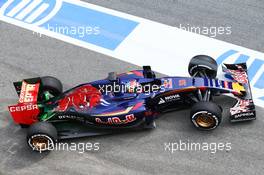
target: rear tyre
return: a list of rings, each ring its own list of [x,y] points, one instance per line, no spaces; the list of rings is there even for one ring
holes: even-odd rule
[[[46,77],[41,77],[41,98],[43,99],[47,99],[44,96],[46,95],[44,94],[48,92],[48,94],[53,96],[56,97],[54,96],[59,96],[62,92],[63,91],[63,87],[61,81],[54,77],[48,76],[44,76]]]
[[[198,55],[194,57],[193,57],[190,62],[188,68],[189,74],[193,77],[201,77],[216,78],[218,66],[216,61],[211,57],[206,55]]]
[[[216,104],[212,102],[199,102],[197,103],[192,106],[190,114],[191,121],[196,128],[203,130],[212,130],[218,127],[222,120],[222,111],[220,107]]]
[[[39,122],[30,126],[27,135],[27,142],[29,146],[33,151],[42,152],[49,151],[53,150],[56,142],[57,142],[58,136],[56,128],[50,123],[46,122]]]

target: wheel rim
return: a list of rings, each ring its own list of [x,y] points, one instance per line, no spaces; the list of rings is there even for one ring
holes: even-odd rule
[[[216,125],[216,121],[212,114],[206,113],[201,113],[199,114],[198,114],[195,120],[198,126],[199,125],[200,127],[207,128],[211,128],[215,126]]]
[[[45,135],[36,135],[32,136],[29,140],[29,144],[32,148],[32,149],[40,152],[48,150],[52,148],[53,148],[53,142],[51,138]]]

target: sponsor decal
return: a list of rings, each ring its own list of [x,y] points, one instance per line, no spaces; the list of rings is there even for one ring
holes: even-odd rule
[[[187,81],[185,79],[181,79],[180,81],[179,79],[179,86],[186,86],[187,85]]]
[[[165,101],[163,98],[160,98],[160,100],[158,104],[162,104],[166,102]]]
[[[57,117],[60,119],[76,119],[77,117],[78,116],[70,115],[61,115]]]
[[[106,119],[108,120],[104,121],[100,118],[95,118],[95,120],[97,123],[109,125],[117,125],[130,123],[136,120],[135,116],[133,115],[135,114],[128,114],[130,115],[126,115],[124,120],[123,120],[118,117],[108,118]]]
[[[36,104],[32,105],[34,104],[28,104],[30,105],[15,106],[10,107],[10,112],[16,112],[29,111],[33,110],[38,109],[38,105]]]
[[[169,89],[173,88],[172,81],[172,79],[170,78],[166,78],[168,79],[162,79],[163,83],[163,87]]]
[[[237,103],[234,107],[230,109],[231,115],[234,115],[247,112],[250,110],[249,108],[252,103],[253,105],[253,101],[251,100],[242,100],[242,99],[237,102]]]
[[[65,119],[77,120],[83,122],[84,122],[84,118],[79,116],[71,115],[60,115],[59,114],[58,119],[64,120]]]
[[[40,111],[37,104],[29,103],[31,104],[25,104],[21,103],[16,105],[10,106],[8,107],[12,117],[15,122],[15,123],[20,124],[25,124],[30,125],[38,121],[38,117],[37,117],[40,112]]]
[[[135,106],[132,106],[128,107],[125,109],[113,111],[99,114],[93,115],[94,116],[98,116],[102,117],[111,116],[123,115],[129,113],[134,107]]]
[[[165,101],[172,101],[180,98],[179,94],[174,94],[176,95],[172,95],[165,97]]]
[[[254,112],[251,112],[247,113],[243,113],[235,115],[234,116],[235,119],[243,117],[246,117],[255,116],[255,113]]]
[[[169,102],[175,101],[180,99],[180,95],[178,94],[173,95],[167,96],[163,98],[160,98],[160,100],[158,104],[161,104]]]
[[[38,92],[39,88],[39,84],[29,84],[24,81],[23,81],[20,94],[19,103],[28,103],[37,101]]]

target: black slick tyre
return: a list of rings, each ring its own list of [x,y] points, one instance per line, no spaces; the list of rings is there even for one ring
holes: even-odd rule
[[[222,111],[220,107],[216,104],[212,102],[199,102],[195,104],[194,104],[192,108],[191,107],[190,117],[191,121],[196,128],[203,130],[212,130],[218,127],[222,120]]]
[[[216,78],[217,74],[217,71],[218,67],[217,63],[212,57],[205,55],[198,55],[194,57],[193,57],[189,63],[188,70],[190,76],[195,77],[201,77]]]
[[[46,122],[37,122],[29,127],[27,135],[27,142],[29,147],[34,151],[41,152],[50,151],[55,148],[54,147],[55,143],[57,142],[58,136],[56,128],[50,123]]]

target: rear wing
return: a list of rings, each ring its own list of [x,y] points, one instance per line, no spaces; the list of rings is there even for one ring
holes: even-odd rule
[[[13,84],[18,95],[20,98],[20,94],[23,87],[25,88],[25,84],[26,86],[28,85],[32,85],[39,84],[41,81],[39,77],[35,78],[25,79],[23,81],[13,82]]]
[[[246,63],[241,63],[239,64],[224,64],[223,67],[223,71],[226,73],[226,77],[243,85],[246,91],[245,95],[242,97],[237,97],[237,102],[230,110],[231,115],[230,118],[231,122],[237,122],[242,121],[255,120],[256,119],[256,115],[255,106],[253,100],[252,91],[251,93],[250,83],[248,78],[247,67]]]
[[[34,78],[30,79],[26,79],[22,81],[13,83],[15,87],[17,93],[19,97],[18,103],[15,105],[11,105],[8,107],[11,115],[15,123],[19,124],[28,125],[32,124],[38,120],[37,117],[40,111],[37,103],[40,86],[40,78]]]

